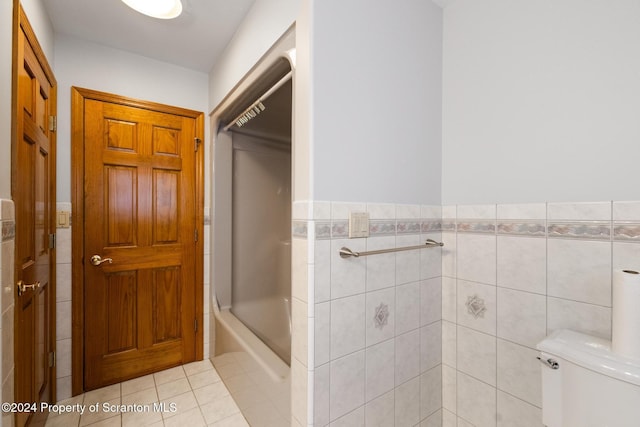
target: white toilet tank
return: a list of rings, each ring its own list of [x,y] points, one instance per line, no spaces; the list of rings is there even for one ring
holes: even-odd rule
[[[640,427],[640,360],[626,358],[611,352],[611,342],[598,338],[568,330],[557,330],[536,346],[541,353],[539,358],[544,365],[542,369],[543,423],[548,427]]]

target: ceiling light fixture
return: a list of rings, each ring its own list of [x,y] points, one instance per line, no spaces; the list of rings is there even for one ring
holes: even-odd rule
[[[182,5],[181,0],[122,0],[125,4],[138,12],[154,18],[163,19],[172,19],[178,17],[182,12]]]

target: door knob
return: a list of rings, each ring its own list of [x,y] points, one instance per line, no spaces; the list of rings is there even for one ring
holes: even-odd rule
[[[34,290],[39,288],[40,286],[40,282],[38,281],[32,284],[26,284],[23,280],[19,280],[17,284],[17,288],[18,296],[20,296],[29,289]]]
[[[90,259],[91,264],[95,266],[98,266],[106,262],[111,263],[113,262],[112,258],[108,258],[102,259],[100,255],[93,255]]]

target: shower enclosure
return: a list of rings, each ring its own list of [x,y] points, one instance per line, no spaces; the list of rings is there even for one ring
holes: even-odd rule
[[[291,139],[291,118],[292,87],[290,78],[284,78],[255,104],[240,115],[228,129],[232,136],[232,221],[231,239],[232,243],[231,272],[231,313],[265,343],[289,366],[291,355]]]

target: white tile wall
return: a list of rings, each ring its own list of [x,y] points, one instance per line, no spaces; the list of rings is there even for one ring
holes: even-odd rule
[[[374,231],[383,230],[383,234],[373,234],[368,238],[351,239],[323,234],[308,237],[313,240],[314,254],[308,261],[314,265],[315,271],[311,288],[316,298],[315,305],[313,336],[315,365],[310,370],[313,375],[312,424],[318,426],[358,425],[403,426],[427,425],[440,427],[442,422],[442,283],[442,249],[433,248],[346,259],[339,257],[338,250],[344,246],[356,251],[384,249],[422,244],[428,238],[440,240],[441,232],[421,233],[420,227],[413,226],[425,220],[439,220],[441,211],[438,206],[345,203],[330,203],[331,223],[325,218],[309,218],[308,230],[337,222],[341,227],[351,211],[367,211],[377,227]],[[398,222],[402,222],[402,233],[398,234],[393,231]],[[386,315],[376,321],[375,316],[380,309]]]
[[[395,426],[413,426],[420,422],[420,378],[417,377],[398,386],[395,391]]]
[[[497,282],[498,286],[542,294],[546,294],[547,268],[546,262],[547,250],[547,239],[531,237],[497,236]]]
[[[394,253],[377,255],[375,262],[367,262],[366,269],[366,291],[372,291],[395,286],[396,268],[396,256]],[[396,243],[396,236],[384,236],[380,237],[371,237],[366,241],[367,250],[378,250],[395,247]]]
[[[496,386],[496,337],[461,326],[457,326],[457,369],[492,386]]]
[[[330,416],[333,421],[360,407],[365,403],[365,352],[362,350],[332,361],[330,364]]]
[[[332,299],[349,296],[365,292],[366,272],[366,258],[356,258],[342,259],[339,255],[340,248],[347,247],[354,251],[360,252],[366,250],[366,243],[364,239],[337,239],[331,241],[331,251],[330,255],[331,265],[331,277],[330,286]]]
[[[458,371],[457,376],[457,415],[475,426],[480,427],[488,427],[496,425],[496,389],[489,385],[470,376]]]
[[[369,401],[393,389],[395,382],[394,374],[395,368],[395,344],[393,338],[367,348],[365,358],[366,367],[365,390],[365,400]]]
[[[420,374],[420,330],[414,330],[395,337],[395,384],[401,384]]]
[[[501,288],[497,288],[497,336],[532,348],[546,336],[546,297],[542,295],[509,289]]]
[[[331,351],[331,360],[335,359],[365,348],[365,294],[360,294],[349,297],[337,299],[331,301],[331,337],[330,341]]]
[[[550,239],[548,243],[548,278],[547,291],[548,295],[567,299],[605,306],[611,306],[611,242]]]
[[[396,308],[395,331],[396,335],[412,330],[417,329],[420,325],[420,282],[413,282],[395,287],[396,297]]]
[[[71,286],[71,228],[57,228],[56,233],[56,319],[57,324],[56,337],[56,366],[57,385],[56,396],[58,400],[63,400],[71,397],[71,307],[72,303]],[[59,202],[56,207],[57,211],[66,211],[71,212],[71,203]],[[73,223],[73,215],[70,219]]]
[[[367,403],[365,409],[365,426],[386,427],[393,425],[395,420],[394,405],[394,391],[391,391]]]
[[[443,206],[443,222],[464,223],[464,228],[441,233],[446,245],[442,252],[442,318],[443,426],[541,426],[541,393],[540,368],[535,347],[547,334],[557,329],[566,328],[611,339],[611,279],[613,271],[626,268],[640,268],[640,202],[596,202],[592,203],[544,203],[509,205],[457,206]],[[470,313],[466,304],[471,295],[483,300],[486,310],[478,319]],[[490,224],[494,219],[496,223],[496,233],[473,227],[473,223]],[[553,225],[553,235],[547,236],[546,228]]]
[[[457,277],[465,280],[492,285],[496,285],[496,235],[492,236],[460,233],[457,238]]]
[[[14,402],[14,360],[13,353],[14,331],[14,243],[14,237],[3,233],[0,242],[0,305],[1,309],[0,336],[0,352],[2,356],[0,366],[0,396],[2,402]],[[15,216],[14,205],[12,200],[0,199],[0,225],[4,227],[15,225]],[[13,426],[13,413],[4,411],[0,420],[0,425],[7,427]]]
[[[421,419],[428,419],[442,409],[442,365],[438,365],[421,374],[420,379],[420,415]],[[434,418],[430,423],[436,422]]]

